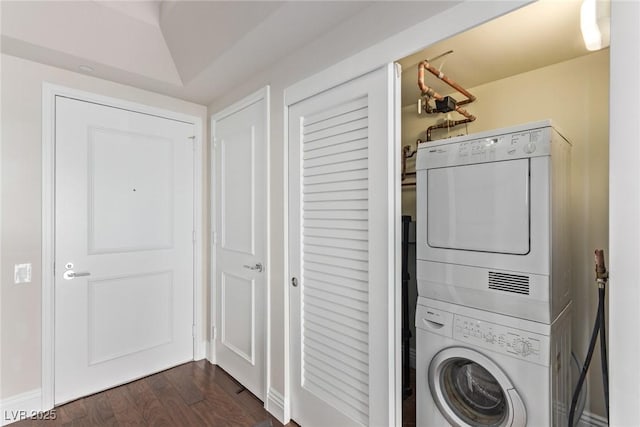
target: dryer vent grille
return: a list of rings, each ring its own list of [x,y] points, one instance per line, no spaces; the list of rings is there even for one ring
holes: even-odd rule
[[[489,289],[526,295],[529,295],[530,284],[528,276],[495,272],[489,271]]]

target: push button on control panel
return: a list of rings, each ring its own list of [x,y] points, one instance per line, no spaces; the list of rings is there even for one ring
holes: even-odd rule
[[[536,144],[532,142],[529,142],[529,143],[523,146],[523,151],[527,154],[531,154],[535,152],[536,148]]]

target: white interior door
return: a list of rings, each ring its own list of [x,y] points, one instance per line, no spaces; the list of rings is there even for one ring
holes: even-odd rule
[[[193,359],[193,298],[194,204],[193,147],[194,125],[182,122],[58,96],[55,105],[56,118],[55,151],[55,403],[58,404],[144,376]]]
[[[264,311],[267,279],[266,265],[267,189],[267,100],[261,96],[257,100],[234,107],[214,117],[213,121],[215,168],[214,186],[215,190],[215,228],[216,326],[215,358],[217,363],[257,397],[265,400],[265,377],[264,346],[266,323]]]
[[[390,65],[291,106],[289,112],[289,173],[290,190],[289,233],[289,259],[292,284],[290,288],[291,400],[292,418],[303,426],[396,425],[399,421],[398,331],[395,308],[399,279],[397,258],[398,230],[400,222],[398,195],[397,154],[399,150],[394,128],[397,78],[394,66]]]

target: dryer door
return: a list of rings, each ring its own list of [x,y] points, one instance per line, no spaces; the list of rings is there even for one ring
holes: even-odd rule
[[[452,347],[440,351],[432,360],[429,367],[429,385],[433,398],[442,414],[453,426],[484,426],[499,427],[510,426],[517,427],[526,425],[526,410],[521,398],[504,372],[491,360],[482,354],[468,348]]]

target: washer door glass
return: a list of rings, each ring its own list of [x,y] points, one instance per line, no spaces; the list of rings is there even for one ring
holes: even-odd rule
[[[440,387],[446,403],[459,418],[470,425],[491,426],[501,426],[507,418],[509,410],[506,393],[496,378],[479,364],[470,360],[462,358],[454,358],[446,361],[440,372]]]

